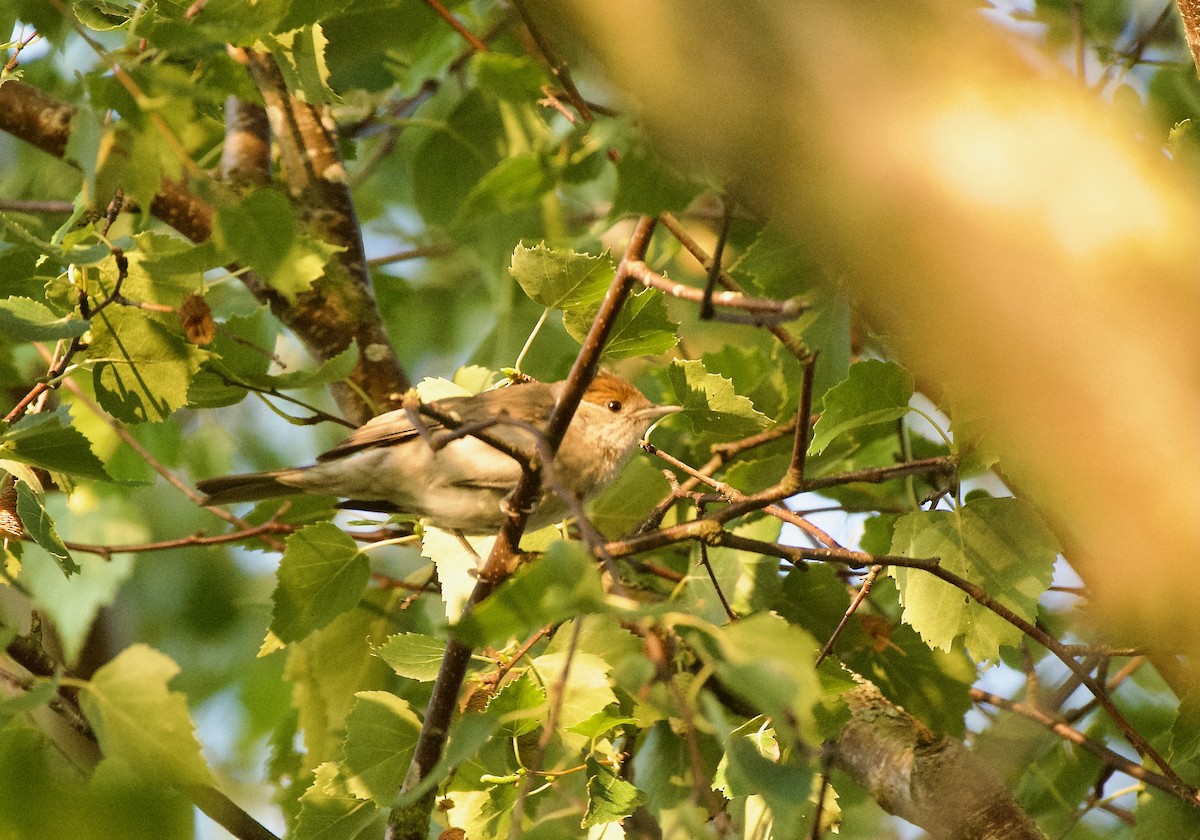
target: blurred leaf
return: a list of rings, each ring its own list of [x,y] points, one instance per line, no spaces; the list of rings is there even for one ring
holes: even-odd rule
[[[648,144],[637,142],[617,161],[617,188],[611,212],[613,217],[629,214],[656,216],[663,212],[680,212],[686,208],[700,191],[700,187],[657,155]]]
[[[81,705],[96,733],[100,746],[106,757],[124,761],[144,779],[164,781],[179,787],[214,784],[211,772],[201,756],[184,694],[167,690],[167,683],[181,670],[169,657],[143,644],[136,644],[124,650],[96,672],[81,695]]]
[[[385,643],[375,649],[375,653],[386,662],[400,676],[421,681],[431,681],[437,676],[445,650],[445,643],[431,636],[409,632],[390,636]]]
[[[1136,810],[1137,821],[1133,836],[1135,840],[1149,840],[1169,837],[1173,840],[1200,840],[1200,819],[1197,819],[1195,810],[1190,804],[1182,802],[1176,796],[1157,790],[1147,789],[1138,795],[1138,806]]]
[[[561,698],[551,698],[560,704],[558,723],[560,730],[570,730],[618,701],[608,680],[609,666],[602,658],[594,654],[583,652],[551,652],[532,659],[530,665],[537,675],[543,686],[562,687],[563,693]]]
[[[370,573],[368,559],[358,548],[355,541],[331,523],[319,523],[305,527],[288,537],[277,575],[278,583],[272,598],[274,606],[270,629],[284,642],[298,641],[313,631],[327,625],[332,619],[357,605],[369,580]]]
[[[891,553],[914,558],[939,558],[941,567],[980,587],[1027,622],[1036,622],[1038,600],[1049,585],[1058,549],[1056,539],[1029,503],[1012,498],[983,498],[970,502],[958,511],[923,511],[905,515],[896,522]],[[976,659],[995,661],[1001,646],[1018,644],[1023,636],[1019,629],[972,600],[964,592],[920,569],[889,567],[889,574],[897,581],[905,618],[930,646],[949,651],[954,640],[961,636]]]
[[[480,89],[500,99],[513,102],[531,102],[543,96],[542,88],[552,82],[541,65],[528,56],[518,56],[491,52],[487,53],[477,53],[472,57],[470,66],[477,85]]]
[[[875,360],[868,360],[851,366],[848,379],[825,393],[821,415],[814,427],[809,452],[815,454],[822,452],[835,437],[860,427],[899,419],[908,413],[908,403],[913,394],[914,384],[911,374],[894,364]]]
[[[346,721],[345,770],[352,775],[348,783],[348,788],[366,796],[382,807],[386,807],[395,796],[404,781],[421,729],[421,722],[409,703],[393,694],[382,691],[365,691],[356,693],[356,702]]]
[[[357,364],[359,356],[359,349],[353,341],[347,348],[337,355],[321,363],[314,369],[293,371],[276,375],[267,381],[280,390],[293,390],[321,386],[346,379]]]
[[[313,282],[322,276],[327,262],[341,247],[325,243],[302,231],[292,205],[284,195],[269,189],[261,189],[246,197],[239,203],[219,208],[215,217],[213,235],[220,246],[229,250],[238,260],[254,268],[263,281],[278,291],[290,302],[294,303],[297,295],[310,289]]]

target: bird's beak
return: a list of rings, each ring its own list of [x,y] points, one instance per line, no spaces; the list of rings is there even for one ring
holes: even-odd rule
[[[680,412],[684,410],[682,406],[672,405],[667,405],[663,406],[655,405],[637,411],[635,416],[639,419],[647,419],[654,420],[672,414]]]

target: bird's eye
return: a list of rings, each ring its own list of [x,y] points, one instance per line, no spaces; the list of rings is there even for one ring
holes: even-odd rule
[[[607,404],[607,408],[614,413],[618,413],[622,410],[622,405],[621,401],[617,400],[610,400]]]

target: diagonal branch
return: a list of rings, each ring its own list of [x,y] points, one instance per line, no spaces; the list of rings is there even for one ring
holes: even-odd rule
[[[546,457],[552,458],[562,440],[587,387],[598,369],[601,353],[633,284],[628,265],[645,257],[655,225],[654,218],[644,217],[639,220],[613,281],[566,380],[563,391],[548,421],[544,434]],[[427,777],[440,760],[448,734],[456,702],[472,653],[471,647],[452,637],[446,647],[404,785],[404,790],[411,790]],[[519,558],[519,542],[524,531],[527,515],[540,491],[540,478],[536,470],[525,469],[516,488],[506,501],[510,516],[499,532],[491,553],[479,572],[479,579],[468,601],[467,610],[486,599],[514,570]],[[429,794],[410,806],[393,809],[388,821],[387,836],[390,840],[417,840],[426,836],[433,798]]]

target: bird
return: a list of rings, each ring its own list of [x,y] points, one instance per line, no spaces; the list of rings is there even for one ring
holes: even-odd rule
[[[309,465],[255,473],[213,477],[196,482],[207,506],[261,500],[304,493],[345,498],[344,507],[415,514],[434,527],[470,535],[493,533],[506,521],[504,501],[520,480],[523,466],[514,458],[473,435],[463,435],[436,449],[403,408],[375,416]],[[588,386],[562,440],[552,466],[557,484],[584,501],[594,496],[618,474],[654,420],[682,410],[679,406],[654,404],[631,383],[612,373],[601,369]],[[500,387],[471,396],[449,397],[430,403],[435,412],[459,424],[484,427],[482,434],[527,453],[534,454],[538,430],[543,430],[567,382],[530,382]],[[536,529],[564,519],[571,507],[546,485],[529,515],[528,526]],[[444,430],[448,425],[432,419],[424,423],[428,433]]]

